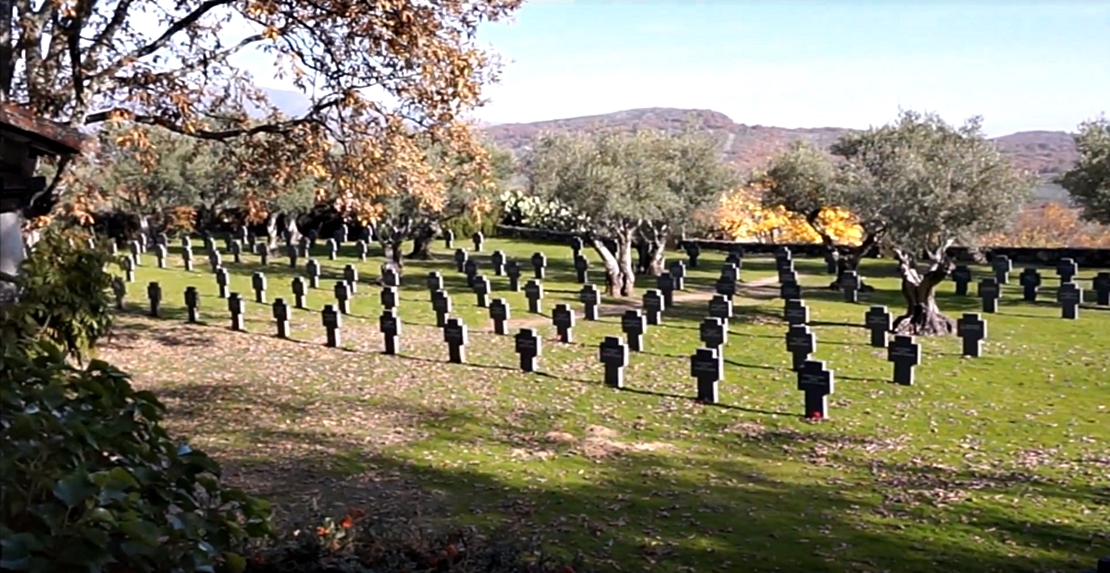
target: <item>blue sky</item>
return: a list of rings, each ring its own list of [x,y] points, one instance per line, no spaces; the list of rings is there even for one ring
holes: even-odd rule
[[[492,103],[478,112],[479,119],[496,122],[521,122],[604,113],[637,107],[713,108],[740,123],[792,127],[866,127],[891,121],[900,107],[938,112],[951,122],[982,114],[990,136],[1025,130],[1073,130],[1080,121],[1110,110],[1110,2],[952,1],[811,1],[611,2],[595,1],[527,2],[512,22],[487,25],[478,38],[501,55],[505,64],[501,84],[487,90]],[[266,75],[255,72],[264,85]]]

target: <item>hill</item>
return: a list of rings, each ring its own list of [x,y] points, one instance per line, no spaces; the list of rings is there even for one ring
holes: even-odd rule
[[[720,140],[725,158],[744,172],[761,165],[776,153],[784,149],[794,140],[803,139],[824,150],[843,134],[855,130],[833,127],[792,129],[736,123],[725,114],[710,110],[695,110],[668,108],[643,108],[598,115],[524,123],[501,124],[488,127],[483,130],[492,141],[515,150],[523,149],[536,136],[544,131],[565,132],[587,132],[608,129],[627,131],[643,128],[678,131],[688,124],[711,133]],[[1047,177],[1065,171],[1078,156],[1070,134],[1060,131],[1027,131],[994,138],[1003,152],[1011,156],[1018,167],[1034,171]]]

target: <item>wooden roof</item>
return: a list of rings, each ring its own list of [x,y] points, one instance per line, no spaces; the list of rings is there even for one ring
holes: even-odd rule
[[[69,126],[38,116],[25,108],[10,103],[0,104],[0,131],[6,137],[23,140],[30,146],[43,154],[52,155],[69,155],[89,151],[95,143],[94,139]]]

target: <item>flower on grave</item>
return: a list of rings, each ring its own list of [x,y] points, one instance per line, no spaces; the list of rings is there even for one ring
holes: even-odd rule
[[[354,521],[352,517],[349,515],[345,517],[340,521],[340,526],[345,529],[349,529],[353,525]]]
[[[815,411],[810,414],[810,418],[814,420],[821,420],[823,417],[820,411]]]

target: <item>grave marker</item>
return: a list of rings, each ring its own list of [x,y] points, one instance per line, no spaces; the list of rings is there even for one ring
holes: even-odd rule
[[[337,257],[338,247],[337,242],[334,238],[330,238],[326,240],[325,246],[327,254],[329,260],[334,261]]]
[[[255,294],[255,302],[262,304],[266,303],[266,298],[267,280],[264,274],[260,272],[255,272],[252,276],[252,288]]]
[[[716,404],[719,400],[719,383],[723,377],[723,362],[721,354],[717,349],[709,348],[698,348],[691,357],[691,376],[697,380],[697,401],[707,404]]]
[[[577,258],[580,255],[584,245],[582,238],[578,236],[572,236],[570,240],[570,247],[572,248],[572,252],[573,258]]]
[[[847,270],[838,278],[840,288],[844,295],[844,301],[852,303],[858,303],[858,295],[861,283],[858,273],[853,270]]]
[[[442,328],[446,326],[447,317],[452,310],[452,306],[450,297],[446,291],[440,290],[432,293],[432,305],[433,309],[436,314],[436,322],[437,326]]]
[[[260,264],[263,266],[268,266],[269,262],[269,258],[271,253],[268,245],[263,243],[259,243],[259,248]]]
[[[478,273],[478,262],[474,259],[467,259],[464,264],[464,271],[466,279],[466,283],[469,288],[474,288],[475,278]]]
[[[290,318],[289,307],[282,297],[275,299],[272,305],[272,315],[276,323],[277,337],[284,339],[289,338]]]
[[[834,248],[825,252],[824,260],[826,264],[826,273],[829,275],[837,275],[839,268],[839,261],[840,255],[839,251]]]
[[[886,306],[881,306],[877,305],[871,307],[865,314],[865,327],[870,331],[870,346],[877,348],[886,348],[888,343],[887,333],[891,331],[893,324],[892,317]]]
[[[1042,278],[1037,269],[1030,267],[1026,267],[1019,276],[1019,283],[1023,288],[1023,299],[1027,302],[1035,302],[1037,297],[1038,290],[1042,283]]]
[[[337,281],[334,286],[333,292],[337,303],[336,307],[340,313],[345,315],[350,313],[349,303],[350,299],[349,285],[343,281]]]
[[[158,282],[149,282],[147,289],[148,299],[150,307],[150,317],[159,318],[160,314],[160,307],[162,300],[162,290]]]
[[[780,299],[787,300],[795,299],[799,300],[802,299],[802,288],[794,279],[780,284]]]
[[[155,246],[155,252],[158,269],[166,269],[167,248],[164,244],[159,244]]]
[[[662,321],[662,314],[665,309],[665,301],[661,293],[655,289],[650,289],[644,292],[642,300],[642,305],[648,325],[659,325]]]
[[[400,287],[400,278],[396,267],[392,261],[388,261],[382,264],[380,271],[381,277],[381,285],[388,287]]]
[[[454,234],[453,230],[447,229],[442,234],[444,240],[445,248],[449,250],[453,248]]]
[[[708,301],[708,316],[721,319],[727,329],[729,322],[734,316],[734,308],[732,300],[726,296],[721,294],[716,294]]]
[[[688,259],[690,268],[697,268],[701,252],[700,244],[695,241],[688,241],[684,243],[684,249]]]
[[[556,329],[558,338],[561,342],[569,344],[573,342],[573,336],[572,332],[575,322],[575,314],[572,308],[568,304],[560,303],[554,307],[552,314],[552,323]]]
[[[545,271],[547,263],[546,256],[541,252],[537,252],[532,255],[531,260],[534,272],[534,279],[541,280],[545,278]]]
[[[187,322],[192,323],[198,323],[198,312],[200,300],[199,293],[195,287],[190,286],[185,289],[184,295],[185,301],[185,305],[187,312]]]
[[[398,305],[398,292],[397,287],[387,286],[381,288],[380,295],[380,303],[383,309],[390,310],[396,309]]]
[[[120,277],[114,277],[111,283],[111,287],[115,301],[116,309],[121,311],[125,308],[124,303],[124,299],[126,295],[126,283]]]
[[[185,247],[182,252],[183,263],[184,267],[187,272],[192,272],[194,267],[193,253],[190,247]]]
[[[520,292],[520,283],[521,269],[518,262],[515,260],[507,260],[505,267],[505,272],[509,279],[509,287],[512,292]]]
[[[379,330],[384,339],[384,353],[388,355],[393,355],[397,354],[399,348],[398,343],[398,337],[401,332],[401,320],[397,315],[395,310],[391,308],[386,308],[379,317]]]
[[[736,266],[738,269],[742,264],[744,253],[741,247],[734,247],[729,250],[725,260],[726,264],[730,264]]]
[[[720,318],[712,317],[707,317],[699,324],[699,339],[707,348],[718,348],[727,343],[727,326]]]
[[[348,285],[349,291],[352,295],[357,293],[358,271],[356,267],[351,264],[346,264],[343,270],[343,279]]]
[[[804,392],[804,416],[808,419],[828,419],[828,396],[834,393],[835,383],[835,376],[833,372],[825,367],[825,362],[812,360],[804,363],[797,371],[797,389]]]
[[[983,312],[988,313],[996,313],[998,300],[1000,295],[999,286],[995,277],[986,277],[978,282],[978,295],[981,299]]]
[[[480,232],[476,232],[471,236],[474,247],[475,252],[482,252],[484,241],[484,235]]]
[[[426,279],[426,285],[430,293],[433,293],[438,290],[443,290],[444,286],[443,278],[441,273],[437,271],[428,272]]]
[[[321,269],[317,260],[309,258],[305,266],[305,271],[309,281],[309,286],[313,289],[319,289],[319,282],[321,274]]]
[[[682,261],[673,261],[669,267],[669,273],[673,278],[675,290],[685,290],[686,264]]]
[[[228,271],[222,267],[216,270],[215,276],[218,292],[218,298],[225,299],[229,297],[229,281],[230,279]]]
[[[604,372],[605,384],[611,388],[624,388],[623,377],[624,369],[628,363],[628,346],[618,337],[606,336],[599,346],[599,359],[604,366]]]
[[[229,250],[233,257],[234,263],[238,264],[242,264],[242,243],[237,239],[232,241]]]
[[[503,251],[497,249],[491,256],[491,265],[494,272],[495,276],[503,276],[504,272],[504,268],[506,261],[506,257]]]
[[[489,314],[494,326],[494,332],[498,335],[507,335],[506,323],[510,318],[510,309],[508,304],[505,299],[501,298],[490,300],[489,309]]]
[[[577,255],[574,259],[574,266],[576,273],[576,279],[579,284],[584,284],[588,282],[588,269],[589,265],[587,259],[581,255]]]
[[[1100,272],[1096,277],[1092,279],[1092,288],[1096,293],[1096,304],[1100,306],[1110,306],[1110,272]]]
[[[514,336],[515,350],[519,357],[520,369],[524,372],[531,373],[536,371],[537,367],[537,359],[541,353],[541,340],[534,330],[529,328],[523,328]]]
[[[718,295],[732,298],[736,293],[736,282],[725,277],[721,277],[715,284],[715,291]]]
[[[1083,302],[1083,290],[1072,282],[1062,283],[1057,290],[1057,301],[1061,307],[1061,315],[1063,319],[1074,320],[1078,319],[1079,313],[1079,307]]]
[[[784,305],[784,318],[789,326],[800,325],[806,325],[810,320],[810,312],[804,301],[797,299],[787,299]]]
[[[219,251],[210,251],[208,255],[208,259],[210,266],[210,268],[213,273],[222,266],[222,258]]]
[[[962,341],[962,355],[976,358],[981,356],[982,340],[987,339],[987,323],[983,321],[980,314],[976,313],[964,313],[961,318],[957,320],[957,332]]]
[[[999,255],[992,257],[991,266],[996,282],[1000,285],[1008,284],[1009,280],[1009,274],[1012,270],[1012,263],[1009,257],[1005,255]]]
[[[720,274],[720,280],[725,281],[730,281],[734,283],[738,282],[740,277],[740,267],[733,263],[727,263],[722,266]]]
[[[656,277],[656,288],[663,295],[665,307],[670,308],[674,306],[673,298],[674,288],[674,280],[672,275],[667,271]]]
[[[244,324],[245,302],[237,292],[231,292],[228,297],[228,308],[231,319],[231,329],[234,331],[240,331],[244,330]]]
[[[132,241],[130,245],[130,257],[133,261],[135,266],[141,266],[141,255],[142,253],[140,243],[137,241]]]
[[[594,321],[598,320],[598,308],[600,301],[600,294],[594,285],[590,284],[585,284],[579,292],[579,300],[585,305],[584,315],[586,320]]]
[[[306,286],[303,277],[295,277],[292,281],[291,290],[294,297],[294,306],[298,309],[305,309]]]
[[[122,260],[123,269],[125,273],[125,278],[126,282],[130,283],[135,282],[135,265],[133,257],[124,257]]]
[[[489,279],[483,275],[479,275],[473,278],[473,289],[476,297],[477,307],[484,308],[488,306],[490,287]]]
[[[368,255],[368,245],[365,240],[359,239],[356,244],[356,250],[359,263],[360,262],[366,262]]]
[[[542,313],[541,303],[544,294],[542,284],[533,278],[527,282],[524,288],[525,293],[528,303],[529,313],[538,314]]]
[[[1059,278],[1061,285],[1068,282],[1073,282],[1074,277],[1078,274],[1078,266],[1074,259],[1070,258],[1061,258],[1056,265],[1056,272]]]
[[[889,345],[887,360],[894,364],[893,379],[894,383],[907,386],[912,385],[914,381],[914,367],[920,364],[921,356],[921,349],[912,336],[897,335]]]
[[[791,353],[793,361],[791,368],[797,372],[816,350],[816,338],[814,334],[808,326],[800,325],[790,326],[785,336],[785,342],[787,351]]]
[[[321,311],[322,323],[326,331],[326,346],[333,348],[339,347],[341,343],[341,335],[340,331],[342,324],[342,320],[341,313],[332,305],[326,304]]]
[[[448,345],[449,351],[449,361],[452,363],[464,363],[466,359],[465,347],[468,341],[467,328],[465,324],[458,318],[453,317],[447,320],[443,328],[444,340]]]
[[[626,337],[629,349],[636,352],[643,352],[643,335],[646,330],[646,323],[645,318],[639,310],[635,309],[629,309],[624,312],[621,319],[621,328]]]
[[[792,282],[797,283],[797,274],[794,268],[794,262],[791,260],[786,262],[777,269],[777,274],[778,282],[781,284]]]
[[[455,250],[453,257],[456,264],[457,272],[465,272],[465,265],[469,258],[469,256],[466,250],[461,248]]]

